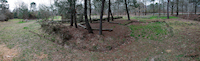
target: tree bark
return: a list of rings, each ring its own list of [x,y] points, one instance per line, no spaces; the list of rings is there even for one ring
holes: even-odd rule
[[[176,16],[180,15],[179,14],[179,0],[176,1],[177,5],[177,15]]]
[[[114,21],[113,15],[111,10],[108,11],[112,14],[111,15],[112,21]]]
[[[184,0],[182,2],[182,16],[184,12],[183,7],[184,9]]]
[[[85,2],[85,11],[84,9],[85,20],[86,26],[89,33],[93,33],[93,31],[88,21],[87,14],[87,0],[83,1]]]
[[[89,0],[89,4],[90,8],[89,11],[90,9],[89,13],[90,11],[89,15],[90,19],[90,23],[92,23],[91,16],[91,0]]]
[[[140,5],[139,8],[139,17],[141,13],[140,12]]]
[[[125,0],[126,10],[128,18],[129,21],[130,19],[129,13],[128,9],[126,0]]]
[[[76,1],[74,0],[73,3],[73,12],[74,16],[73,16],[75,24],[75,27],[78,28],[76,18],[76,8],[75,10]]]
[[[99,34],[102,35],[102,20],[103,16],[104,6],[105,0],[102,0],[102,5],[101,10],[100,21],[100,25]]]
[[[109,4],[108,13],[108,17],[107,22],[110,22],[110,9],[111,11],[110,7],[111,5],[110,4],[110,0],[109,0]]]
[[[154,0],[153,2],[153,17],[154,15],[154,11],[155,13],[154,6],[155,8]]]
[[[147,14],[147,8],[146,7],[147,7],[145,3],[145,14],[146,16]]]
[[[197,11],[197,6],[198,6],[196,2],[195,5],[195,15]]]
[[[70,26],[73,26],[73,7],[72,9],[73,5],[72,7],[73,3],[72,5],[72,0],[70,0],[70,8],[71,12],[70,10],[71,16]]]
[[[169,20],[169,0],[168,0],[167,7],[167,17]]]
[[[135,17],[137,15],[136,11],[134,11],[135,13]]]
[[[171,15],[173,15],[173,10],[174,6],[172,5]]]
[[[165,16],[165,8],[164,10],[165,7],[163,2],[163,12]]]
[[[159,18],[161,15],[161,5],[160,0],[159,1],[160,5],[159,6]]]

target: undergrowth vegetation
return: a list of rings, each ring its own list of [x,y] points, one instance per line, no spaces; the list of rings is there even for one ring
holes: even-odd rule
[[[20,21],[17,23],[27,23],[24,21]]]
[[[147,25],[131,25],[129,26],[132,31],[131,36],[136,38],[137,39],[141,37],[144,38],[148,38],[146,39],[161,41],[168,37],[171,33],[170,32],[170,27],[169,29],[166,25],[166,23],[162,22],[153,22],[155,23],[150,23]]]
[[[159,16],[161,17],[157,16],[141,16],[139,17],[131,17],[131,19],[144,20],[149,20],[162,19],[167,19],[167,16]],[[171,19],[178,19],[178,17],[172,16],[168,17]]]
[[[162,17],[157,16],[153,16],[149,18],[152,19],[167,19],[167,17],[165,16],[160,16]],[[179,17],[171,16],[168,18],[173,19],[177,19]]]

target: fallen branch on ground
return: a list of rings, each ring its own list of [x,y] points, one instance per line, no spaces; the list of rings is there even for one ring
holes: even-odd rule
[[[102,29],[102,31],[113,31],[113,29]],[[79,24],[78,25],[78,26],[83,27],[85,29],[87,28],[83,25]],[[94,30],[98,30],[99,32],[99,29],[97,28],[91,28]]]
[[[110,32],[114,30],[112,29],[102,29],[102,31],[110,31]],[[95,28],[92,29],[94,30],[98,30],[99,32],[99,29]]]
[[[120,24],[122,23],[110,22],[108,23],[115,24]]]
[[[86,27],[80,24],[78,24],[78,26],[83,27],[85,30],[86,28]]]
[[[123,25],[127,25],[134,22],[135,21],[131,21],[126,23]]]

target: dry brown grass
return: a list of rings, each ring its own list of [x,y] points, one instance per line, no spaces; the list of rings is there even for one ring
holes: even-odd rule
[[[12,48],[12,49],[7,48],[5,44],[0,44],[0,49],[1,47],[0,54],[0,60],[7,61],[11,61],[13,58],[18,56],[18,54],[19,54],[17,49],[16,48]]]

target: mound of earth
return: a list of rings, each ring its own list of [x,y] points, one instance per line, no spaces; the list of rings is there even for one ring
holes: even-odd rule
[[[92,31],[94,32],[93,34],[87,33],[89,32],[85,29],[80,27],[78,29],[74,28],[71,28],[69,27],[64,30],[68,31],[69,31],[69,32],[72,36],[72,38],[68,41],[67,42],[68,46],[78,49],[82,50],[97,51],[106,51],[111,50],[123,44],[128,41],[131,41],[129,36],[130,36],[130,29],[126,26],[121,25],[117,24],[113,24],[106,22],[104,22],[103,25],[103,29],[113,29],[113,31],[103,31],[103,35],[99,35],[99,31],[97,30]],[[99,23],[92,23],[90,24],[92,28],[99,28]],[[123,20],[122,22],[124,22]],[[120,23],[119,21],[118,23]]]
[[[120,20],[116,20],[118,21],[114,21],[112,22],[119,23],[121,24],[115,24],[107,22],[103,22],[103,29],[111,29],[114,31],[103,31],[103,35],[99,35],[99,31],[98,30],[94,30],[93,33],[87,33],[89,32],[85,29],[81,27],[75,28],[70,26],[56,25],[54,26],[58,29],[61,29],[55,31],[55,28],[48,27],[50,28],[48,29],[54,29],[55,34],[57,32],[62,32],[58,34],[66,35],[65,34],[71,35],[70,36],[71,37],[67,39],[63,39],[61,38],[65,38],[69,37],[69,36],[59,37],[62,39],[59,39],[65,41],[61,43],[63,43],[65,47],[69,47],[74,49],[85,50],[92,51],[96,51],[100,52],[107,51],[114,49],[129,41],[133,41],[133,39],[131,39],[131,35],[130,37],[131,32],[130,28],[124,25],[120,25],[122,24],[130,22],[131,21],[122,20],[124,21]],[[97,29],[99,28],[99,23],[90,23],[91,27]],[[45,28],[47,28],[46,26]]]

